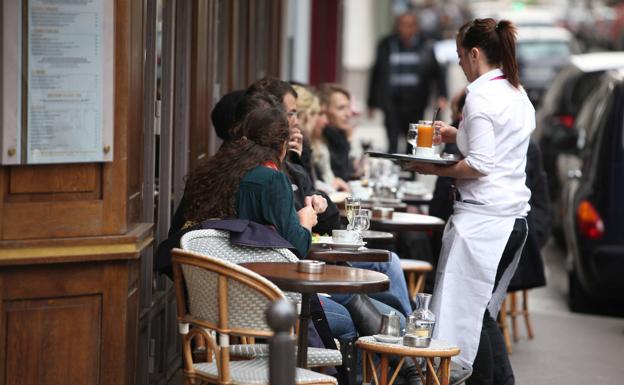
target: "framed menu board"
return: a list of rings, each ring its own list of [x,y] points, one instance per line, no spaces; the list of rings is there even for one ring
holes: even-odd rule
[[[114,119],[113,96],[114,34],[113,1],[101,0],[60,1],[56,0],[22,0],[18,6],[19,20],[7,40],[18,40],[21,84],[20,95],[16,96],[3,92],[4,110],[19,114],[20,119],[11,126],[3,126],[3,148],[10,138],[5,131],[18,130],[13,141],[20,150],[15,149],[15,159],[4,162],[10,148],[3,155],[3,164],[42,164],[113,161],[113,123]],[[6,20],[7,12],[15,14],[16,10],[4,0],[3,5],[3,19]]]

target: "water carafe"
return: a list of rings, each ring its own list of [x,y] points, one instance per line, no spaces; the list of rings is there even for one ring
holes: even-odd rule
[[[410,334],[419,337],[427,339],[430,341],[436,321],[435,314],[429,310],[430,303],[432,296],[431,294],[419,293],[415,296],[416,308],[412,314],[408,318],[406,328],[406,334]]]

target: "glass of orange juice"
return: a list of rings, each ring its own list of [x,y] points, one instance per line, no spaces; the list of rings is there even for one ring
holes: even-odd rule
[[[420,156],[434,156],[433,144],[434,130],[433,125],[431,121],[420,120],[417,125],[417,136],[415,153],[413,154]]]

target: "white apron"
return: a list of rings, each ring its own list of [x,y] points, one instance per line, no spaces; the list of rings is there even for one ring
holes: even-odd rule
[[[506,210],[490,205],[477,205],[460,202],[455,202],[454,213],[446,224],[441,252],[438,265],[431,309],[436,314],[436,324],[433,337],[457,344],[462,352],[452,359],[465,367],[472,367],[479,344],[484,312],[487,307],[492,317],[496,317],[506,293],[507,288],[519,261],[522,247],[517,252],[513,260],[502,276],[496,291],[492,294],[498,265],[514,225],[516,217],[500,216]]]

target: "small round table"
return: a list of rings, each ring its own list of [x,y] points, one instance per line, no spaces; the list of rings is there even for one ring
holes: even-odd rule
[[[387,242],[389,243],[394,241],[394,235],[390,232],[370,230],[364,230],[361,234],[364,241],[369,242]]]
[[[322,273],[304,273],[297,271],[297,263],[290,263],[271,262],[267,263],[245,263],[240,265],[265,277],[283,290],[302,293],[302,297],[298,344],[297,367],[306,368],[307,360],[308,324],[310,317],[310,295],[318,293],[368,293],[389,290],[389,280],[387,276],[381,273],[369,270],[342,266],[326,265]]]
[[[439,218],[433,216],[421,214],[394,212],[392,218],[387,219],[379,218],[371,218],[371,228],[376,230],[389,231],[435,231],[444,229],[445,221]]]
[[[312,248],[309,252],[307,257],[308,259],[317,260],[328,262],[389,262],[391,258],[391,253],[386,250],[362,248],[358,250],[340,250],[324,248]]]
[[[402,202],[408,205],[416,205],[414,206],[423,205],[429,205],[433,197],[433,194],[429,193],[425,193],[427,194],[418,195],[414,195],[406,194],[401,198]]]
[[[359,338],[355,345],[362,351],[362,356],[363,382],[371,383],[370,380],[371,374],[377,385],[392,385],[398,374],[406,358],[410,357],[414,362],[421,378],[422,384],[448,385],[450,376],[450,365],[451,357],[459,354],[460,349],[452,344],[441,340],[432,340],[430,346],[426,348],[418,348],[406,346],[401,343],[395,344],[378,342],[371,336]],[[401,358],[390,380],[388,382],[389,369],[388,360],[389,356],[400,356]],[[419,364],[414,358],[419,357],[425,358],[427,367],[426,374],[422,371]],[[380,356],[380,374],[378,378],[373,359],[374,354]],[[434,366],[434,359],[439,357],[440,363],[437,371]]]

